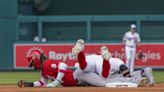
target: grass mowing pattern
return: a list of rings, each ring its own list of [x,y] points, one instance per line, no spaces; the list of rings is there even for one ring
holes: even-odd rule
[[[153,71],[153,75],[154,75],[155,82],[160,83],[164,83],[164,71]]]
[[[16,84],[18,80],[22,80],[21,79],[23,80],[30,81],[35,81],[40,80],[40,72],[0,72],[0,84]]]
[[[14,72],[16,71],[12,72],[0,72],[0,84],[6,84],[4,85],[9,84],[16,84],[18,80],[23,79],[21,80],[31,81],[35,81],[40,80],[40,72],[30,72],[32,71],[24,72],[26,71],[22,72],[24,71],[18,72]],[[154,71],[153,73],[155,80],[157,83],[162,82],[164,83],[164,71]]]

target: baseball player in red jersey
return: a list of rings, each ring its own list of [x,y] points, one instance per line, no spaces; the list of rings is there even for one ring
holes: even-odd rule
[[[55,87],[60,85],[67,86],[76,86],[77,84],[77,79],[74,77],[76,77],[73,73],[74,71],[68,69],[67,66],[68,68],[67,64],[63,63],[64,62],[59,62],[54,60],[50,60],[46,59],[46,57],[41,50],[37,49],[35,50],[33,50],[29,51],[26,57],[30,64],[30,65],[28,66],[33,67],[37,70],[41,69],[41,79],[39,81],[31,82],[27,82],[23,80],[18,81],[17,85],[20,87]],[[48,79],[49,80],[53,81],[50,83],[48,83]]]

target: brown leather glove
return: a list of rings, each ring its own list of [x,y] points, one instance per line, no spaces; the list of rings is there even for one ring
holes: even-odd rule
[[[26,82],[23,80],[19,80],[17,83],[18,86],[21,87],[33,87],[33,82]]]

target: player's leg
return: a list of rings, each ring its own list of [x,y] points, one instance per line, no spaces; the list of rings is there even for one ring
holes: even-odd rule
[[[74,47],[72,49],[72,53],[76,55],[78,63],[79,63],[79,68],[85,72],[89,72],[94,71],[95,65],[94,63],[95,59],[94,61],[95,56],[91,55],[87,56],[86,57],[84,51],[83,53],[84,47],[84,40],[80,39],[76,42],[76,43]]]
[[[131,73],[131,77],[124,77],[119,74],[116,74],[112,76],[107,80],[106,81],[107,83],[111,83],[113,86],[113,83],[117,83],[118,86],[120,84],[121,86],[123,82],[123,84],[126,83],[130,83],[137,84],[139,86],[146,86],[144,85],[148,86],[150,85],[147,85],[148,81],[147,82],[147,78],[143,77],[140,70],[138,71],[136,71]],[[130,85],[132,84],[127,84]]]
[[[145,79],[140,82],[141,86],[144,85],[149,86],[153,86],[154,82],[154,78],[152,74],[152,68],[148,67],[146,68],[145,68],[142,70],[134,71],[131,75],[133,76],[131,77],[137,76],[142,79]],[[135,79],[135,78],[134,77],[134,79]]]
[[[149,82],[149,83],[152,87],[154,84],[154,78],[152,72],[152,68],[150,67],[146,67],[148,68],[143,68],[145,69],[141,70],[141,74],[142,76],[147,78]]]
[[[139,84],[143,77],[142,78],[141,71],[139,70],[137,71],[135,71],[131,72],[131,81],[133,82],[137,82],[135,83]]]
[[[85,69],[86,65],[87,67],[87,62],[86,61],[84,51],[83,53],[84,47],[84,40],[81,39],[77,40],[77,41],[75,45],[72,49],[72,52],[75,56],[76,54],[77,60],[79,63],[79,65],[82,70]]]
[[[108,78],[110,69],[109,59],[111,56],[111,54],[106,46],[102,46],[100,49],[101,55],[103,59],[102,72],[101,73],[102,77],[107,78]]]
[[[129,70],[130,70],[130,48],[127,46],[125,46],[125,50],[126,58],[126,62],[125,63]]]
[[[134,81],[132,81],[132,79],[128,77],[115,77],[107,79],[104,79],[97,74],[95,73],[89,72],[91,73],[83,73],[80,77],[80,79],[89,84],[93,86],[104,87],[108,84],[110,83],[113,85],[117,85],[115,86],[120,85],[125,85],[126,82],[128,86],[126,87],[131,87],[135,85],[136,88],[138,84],[138,82]],[[114,83],[116,83],[116,84],[112,84]]]
[[[87,73],[83,73],[80,77],[81,79],[82,80],[88,84],[92,86],[103,87],[105,87],[106,83],[104,79],[101,78],[98,74],[91,72]]]
[[[134,70],[134,61],[135,63],[134,59],[135,61],[135,56],[136,50],[135,49],[131,49],[130,54],[130,72],[133,72]]]

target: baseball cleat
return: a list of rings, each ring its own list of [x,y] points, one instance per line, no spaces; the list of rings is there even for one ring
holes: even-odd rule
[[[72,49],[72,53],[76,55],[82,51],[84,50],[84,40],[83,39],[79,39],[76,43],[74,47]]]
[[[148,67],[144,69],[144,73],[146,77],[147,77],[150,84],[151,85],[155,84],[154,83],[154,78],[152,74],[152,68]]]
[[[103,58],[104,59],[108,61],[111,56],[111,53],[109,52],[107,47],[106,46],[102,46],[100,49],[101,55]]]

